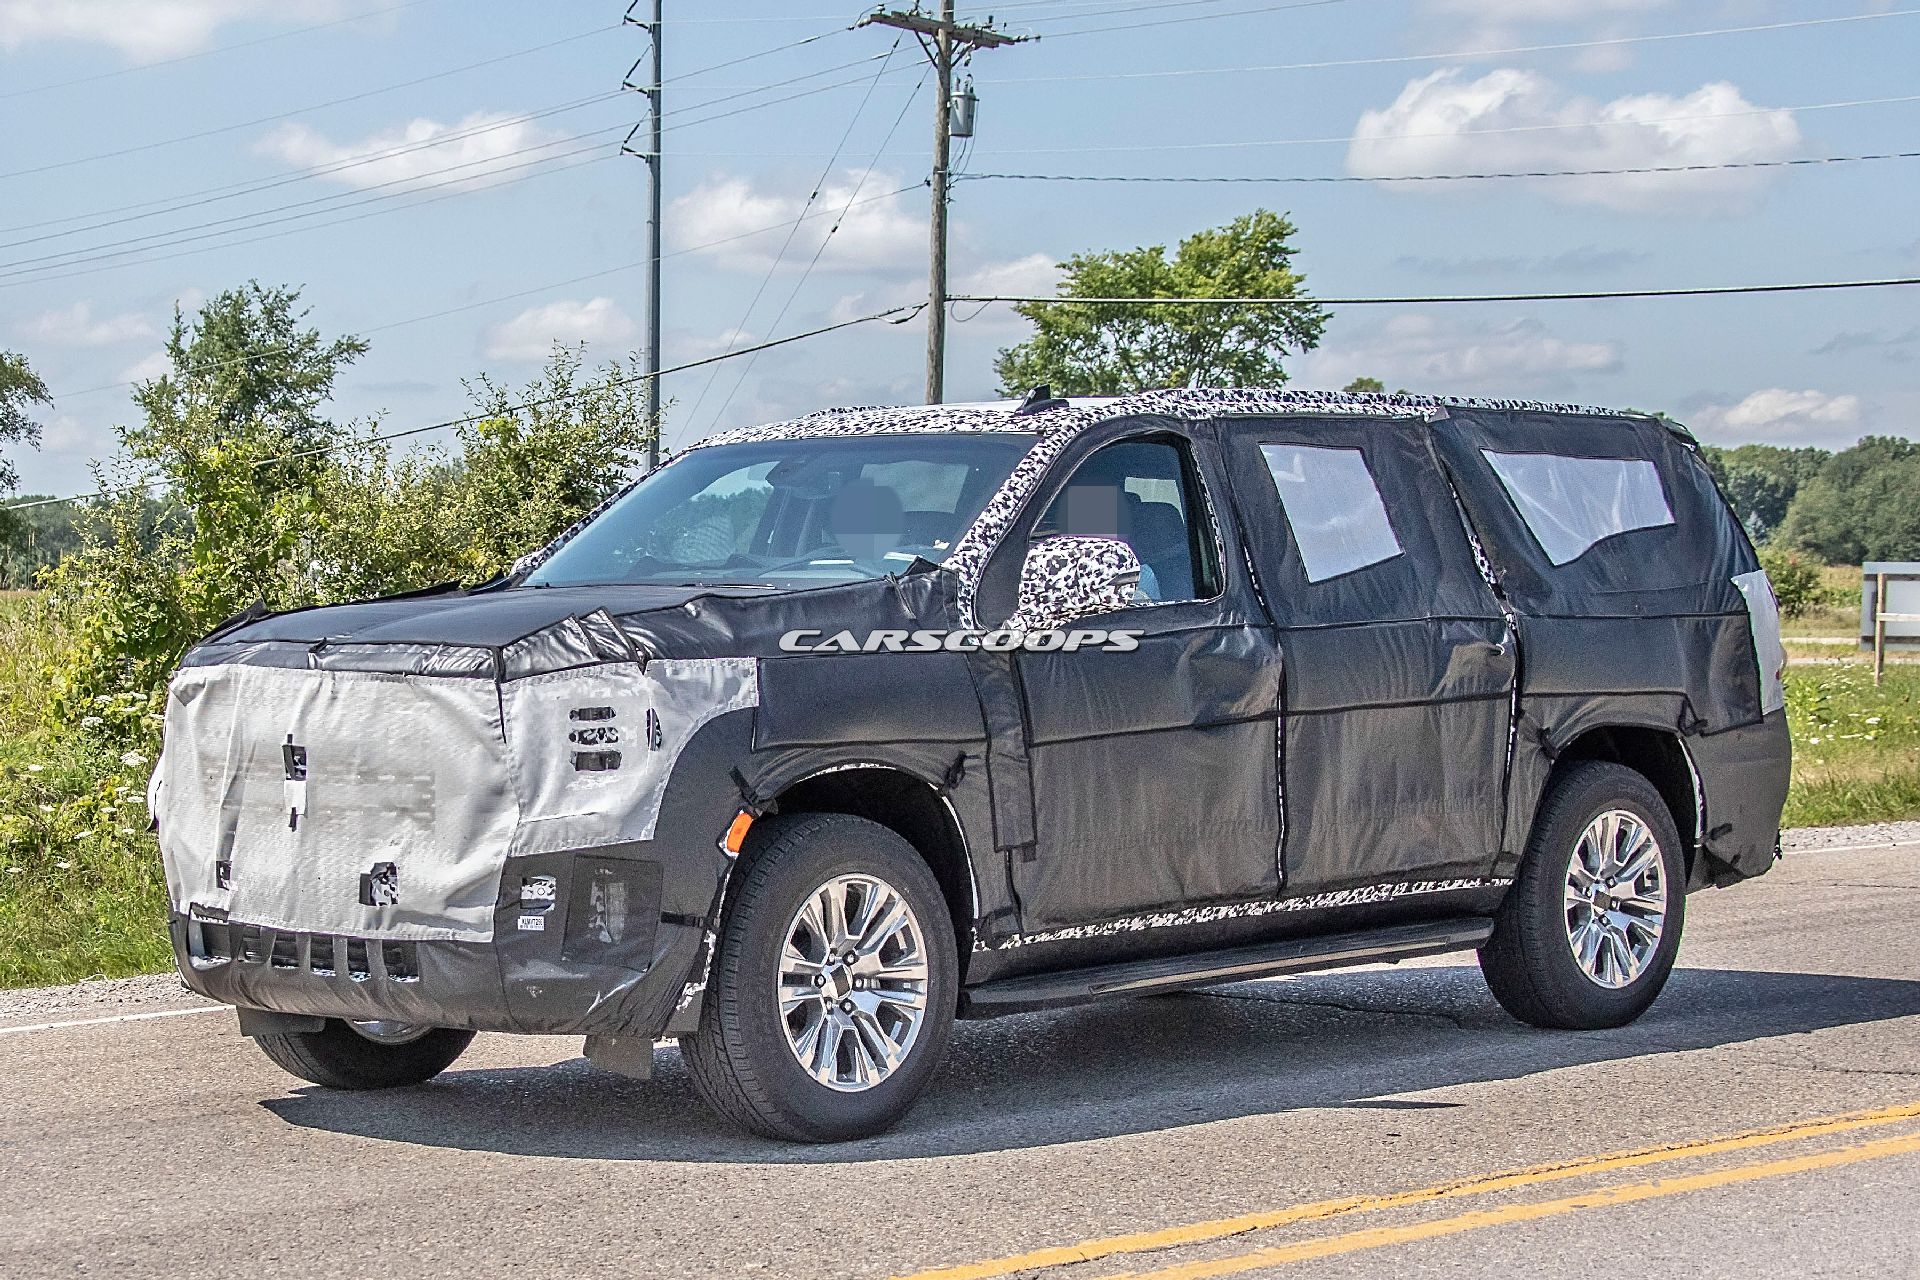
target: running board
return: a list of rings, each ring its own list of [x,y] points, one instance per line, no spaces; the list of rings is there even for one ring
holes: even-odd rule
[[[1492,921],[1483,917],[1456,917],[1366,931],[1286,940],[1234,948],[1001,979],[966,989],[964,1016],[981,1017],[1058,1007],[1111,997],[1144,995],[1284,974],[1406,959],[1477,947],[1492,934]]]

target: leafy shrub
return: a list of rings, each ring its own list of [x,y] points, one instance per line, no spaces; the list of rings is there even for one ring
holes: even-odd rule
[[[1787,617],[1800,617],[1812,609],[1828,602],[1829,591],[1820,566],[1798,553],[1770,547],[1760,550],[1760,561],[1771,583],[1782,614]]]

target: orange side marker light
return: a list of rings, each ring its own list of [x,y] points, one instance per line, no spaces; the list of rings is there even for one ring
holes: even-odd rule
[[[732,821],[722,841],[722,847],[729,855],[736,855],[740,853],[754,820],[753,814],[741,809]]]

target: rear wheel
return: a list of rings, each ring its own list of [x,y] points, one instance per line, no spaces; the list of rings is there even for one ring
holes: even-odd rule
[[[1573,764],[1555,779],[1540,809],[1518,877],[1497,918],[1494,934],[1480,950],[1481,967],[1496,998],[1514,1016],[1539,1027],[1592,1030],[1623,1025],[1639,1016],[1658,996],[1672,969],[1685,915],[1685,869],[1679,834],[1661,795],[1644,776],[1618,763],[1587,761]]]
[[[367,1090],[409,1086],[431,1079],[452,1064],[473,1040],[474,1032],[420,1026],[387,1020],[357,1022],[329,1019],[320,1031],[257,1036],[255,1041],[270,1060],[297,1077],[328,1088],[344,1090]]]
[[[724,922],[699,1026],[681,1045],[695,1089],[716,1112],[757,1133],[790,1141],[841,1141],[883,1132],[904,1114],[939,1065],[958,998],[955,940],[939,884],[915,848],[885,826],[845,814],[798,814],[764,820],[755,826],[751,860]]]

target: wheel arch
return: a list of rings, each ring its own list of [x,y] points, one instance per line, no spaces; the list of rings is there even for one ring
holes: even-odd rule
[[[1690,883],[1694,875],[1702,843],[1703,795],[1700,777],[1682,736],[1671,729],[1632,724],[1605,724],[1588,727],[1557,752],[1548,786],[1574,763],[1591,760],[1617,763],[1642,775],[1654,786],[1664,800],[1681,838]]]
[[[847,814],[873,821],[900,835],[923,857],[940,885],[954,931],[961,979],[964,983],[979,907],[979,893],[971,854],[959,816],[939,786],[895,764],[863,761],[834,765],[795,779],[773,797],[773,805],[782,813],[814,812]]]

